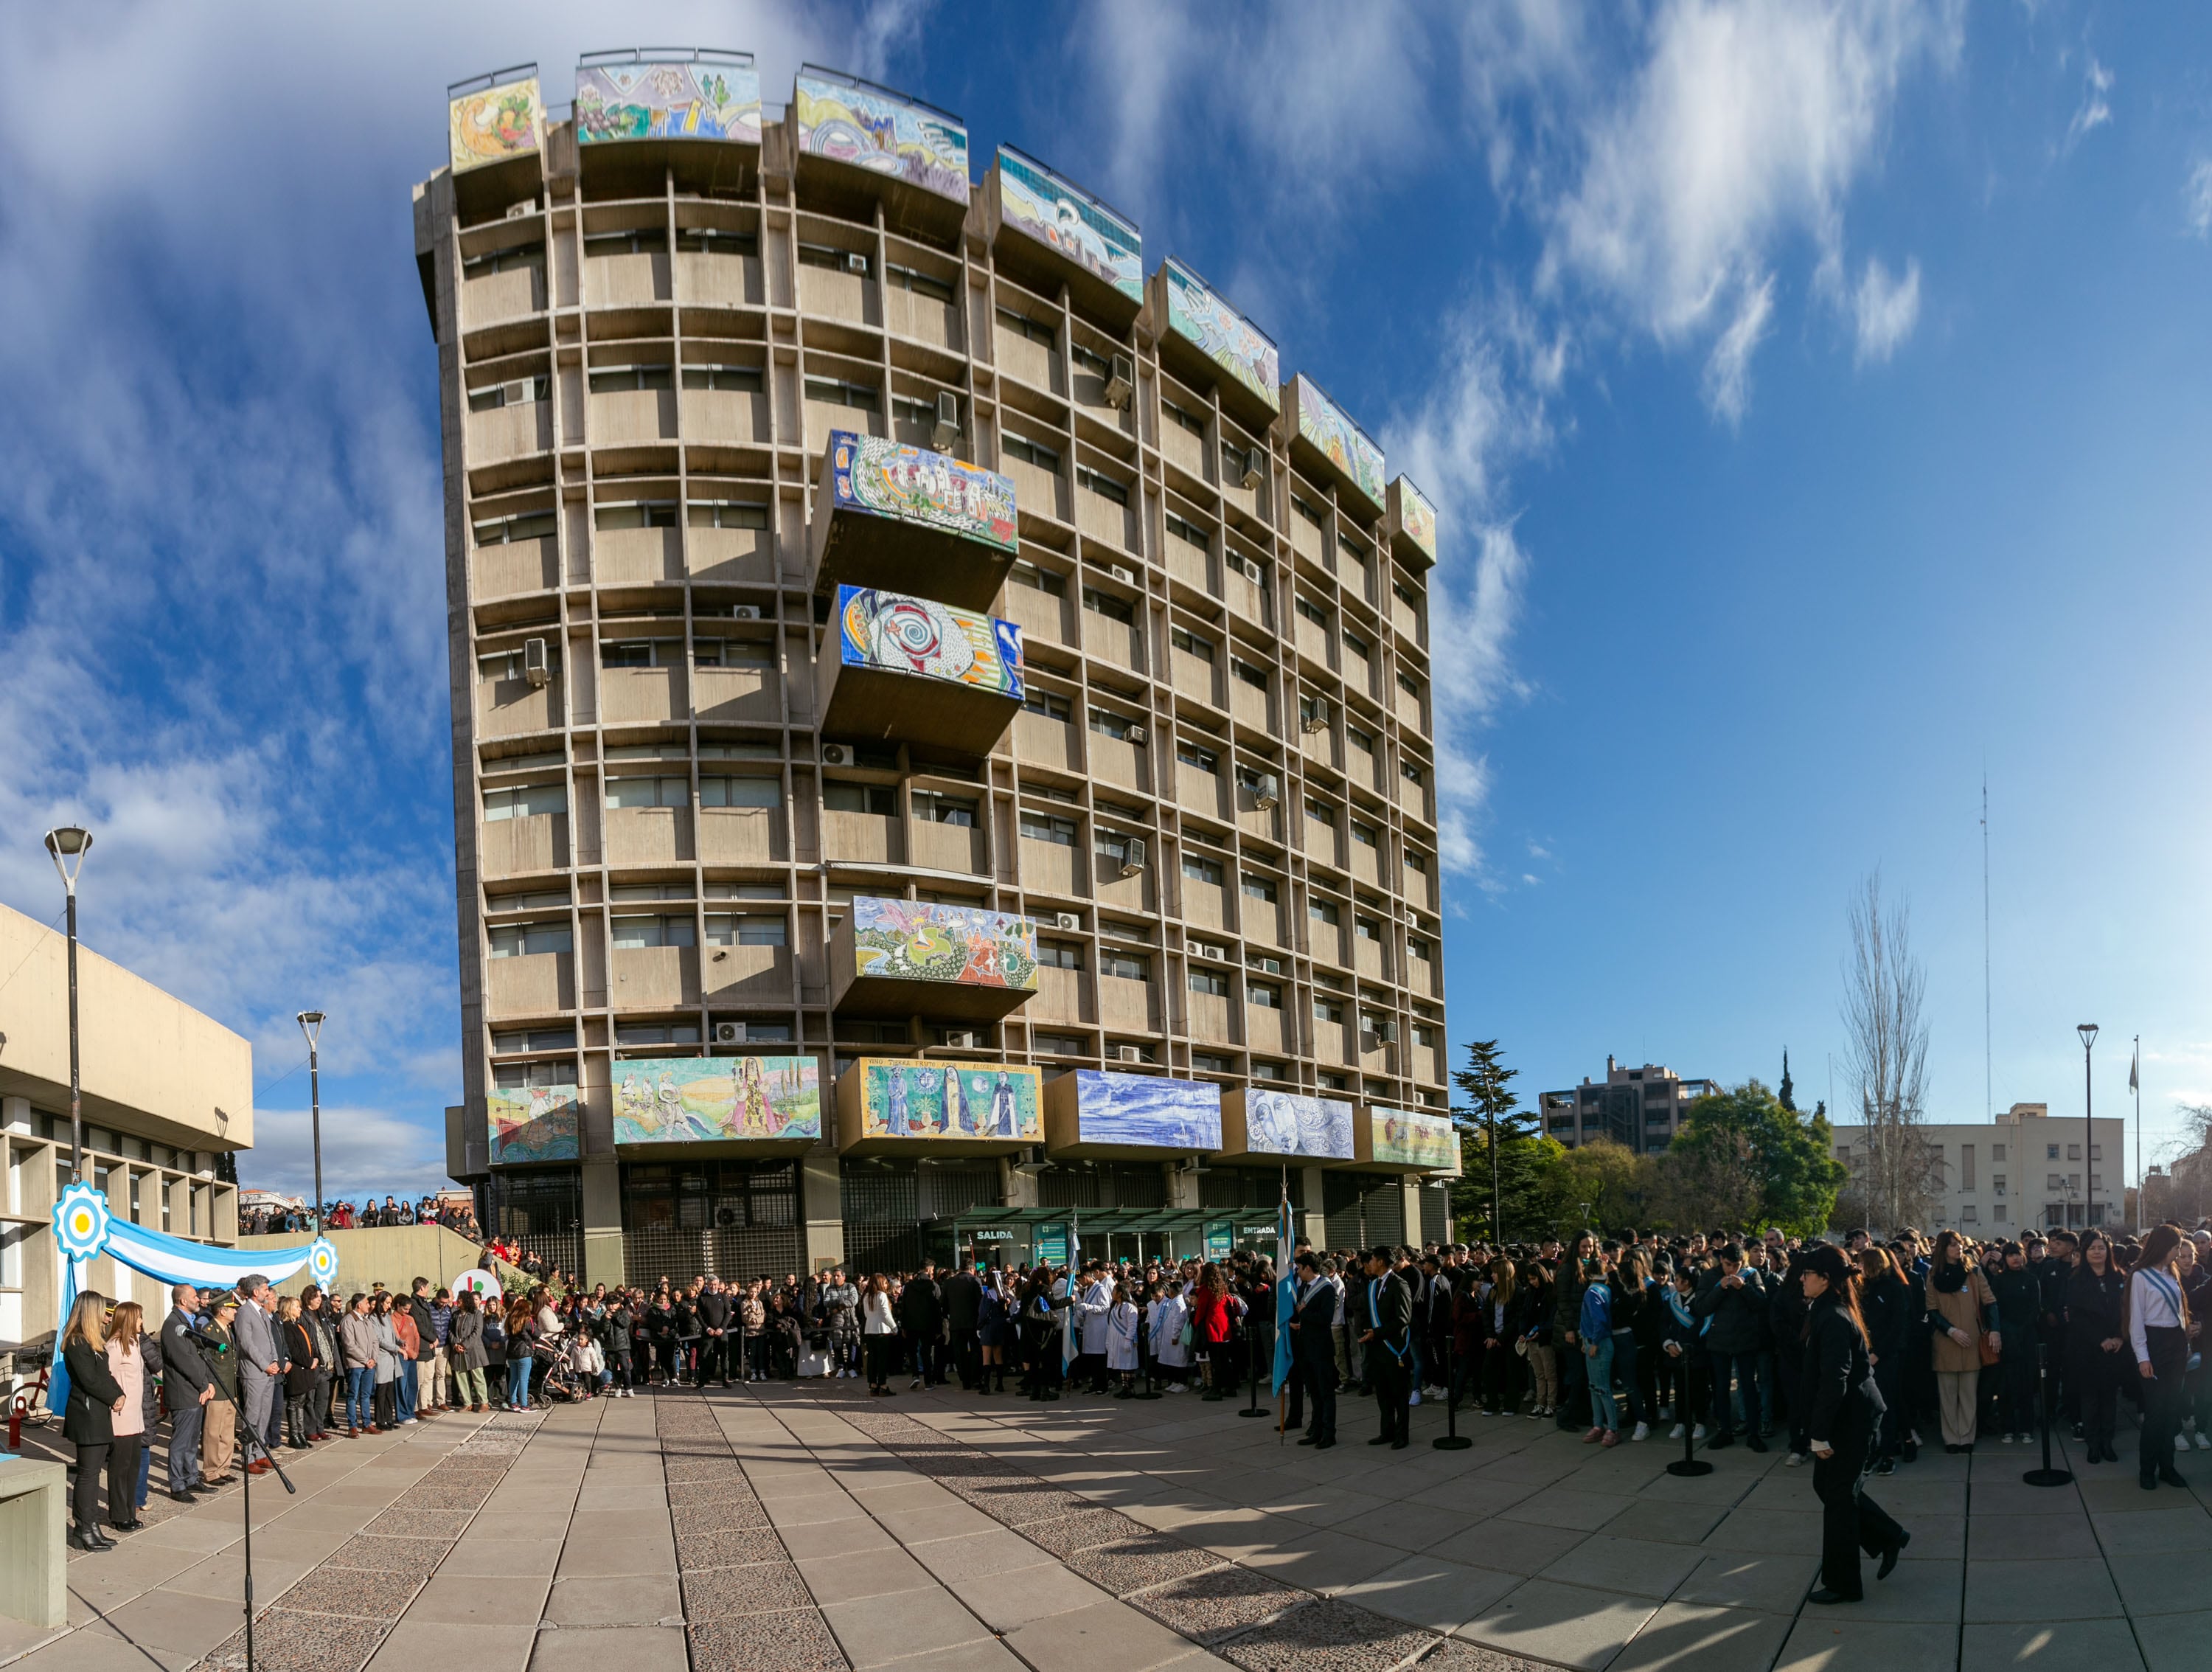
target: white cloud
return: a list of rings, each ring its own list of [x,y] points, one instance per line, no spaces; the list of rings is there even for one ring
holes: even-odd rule
[[[2063,148],[2069,151],[2087,135],[2112,120],[2112,112],[2107,96],[2114,84],[2114,75],[2092,54],[2085,73],[2082,100],[2069,124]]]
[[[321,1110],[322,1173],[325,1200],[356,1202],[371,1196],[380,1203],[386,1194],[404,1198],[451,1185],[443,1168],[442,1110],[434,1111],[439,1135],[434,1147],[427,1139],[429,1117],[413,1122],[377,1108],[325,1105]],[[240,1183],[246,1188],[270,1189],[311,1199],[314,1177],[312,1122],[301,1087],[300,1107],[258,1111],[255,1147],[240,1161]]]
[[[1917,325],[1920,302],[1920,273],[1917,260],[1909,260],[1903,275],[1893,279],[1879,258],[1869,258],[1852,301],[1856,337],[1856,358],[1860,363],[1887,362]]]
[[[2212,156],[2195,161],[2185,181],[2184,190],[2184,225],[2190,234],[2201,240],[2212,236]]]
[[[1771,319],[1775,258],[1791,238],[1810,238],[1824,267],[1840,264],[1845,196],[1878,160],[1883,131],[1903,79],[1923,63],[1948,64],[1959,51],[1961,9],[1957,0],[1929,7],[1902,0],[1821,0],[1820,3],[1777,5],[1764,0],[1668,0],[1651,23],[1650,53],[1620,100],[1595,112],[1587,126],[1586,158],[1573,192],[1554,210],[1543,271],[1548,283],[1579,279],[1635,324],[1668,345],[1718,329],[1704,383],[1716,415],[1738,423],[1747,401],[1750,356]]]

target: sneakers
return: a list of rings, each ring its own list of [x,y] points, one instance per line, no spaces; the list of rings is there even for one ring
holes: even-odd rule
[[[1680,1440],[1685,1437],[1686,1428],[1684,1423],[1677,1422],[1674,1426],[1668,1438],[1674,1440]]]
[[[1610,1432],[1601,1426],[1593,1426],[1583,1437],[1583,1443],[1586,1444],[1598,1443]]]
[[[2212,1435],[2201,1431],[2195,1436],[2195,1444],[2198,1450],[2212,1450]]]
[[[1703,1424],[1697,1424],[1694,1428],[1692,1435],[1692,1440],[1702,1440],[1705,1438],[1707,1432],[1706,1426]]]
[[[1618,1445],[1620,1437],[1616,1430],[1605,1430],[1601,1444],[1602,1448],[1611,1448]]]
[[[1639,1420],[1630,1438],[1633,1442],[1640,1442],[1648,1438],[1650,1432],[1650,1424]]]
[[[910,1381],[909,1390],[918,1390],[923,1386],[921,1378],[917,1377]]]
[[[1802,1466],[1806,1459],[1802,1454],[1792,1451],[1785,1458],[1784,1467],[1794,1468]]]

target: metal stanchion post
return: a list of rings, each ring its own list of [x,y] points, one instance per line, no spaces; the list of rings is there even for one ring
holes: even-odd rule
[[[1270,1417],[1275,1414],[1273,1411],[1258,1404],[1257,1387],[1261,1338],[1259,1331],[1248,1330],[1250,1387],[1248,1408],[1239,1411],[1237,1414],[1243,1418]]]
[[[1447,1326],[1445,1367],[1447,1395],[1447,1433],[1432,1440],[1432,1448],[1441,1450],[1460,1450],[1471,1448],[1472,1438],[1457,1436],[1455,1424],[1458,1389],[1455,1374],[1456,1357],[1456,1322]]]
[[[1680,1477],[1698,1477],[1713,1472],[1715,1465],[1695,1456],[1694,1438],[1698,1424],[1695,1419],[1694,1373],[1686,1353],[1678,1359],[1680,1386],[1674,1408],[1684,1433],[1684,1456],[1666,1465],[1667,1473]]]
[[[2039,1487],[2055,1487],[2070,1484],[2075,1477],[2070,1470],[2052,1467],[2051,1416],[2048,1380],[2047,1343],[2039,1341],[2038,1346],[2038,1385],[2042,1447],[2042,1467],[2023,1473],[2023,1483]]]

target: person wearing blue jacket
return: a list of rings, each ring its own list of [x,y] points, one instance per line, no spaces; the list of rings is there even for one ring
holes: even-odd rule
[[[1612,1390],[1614,1350],[1612,1287],[1604,1280],[1603,1262],[1595,1255],[1583,1261],[1583,1289],[1577,1329],[1585,1364],[1593,1425],[1583,1436],[1584,1444],[1619,1444],[1619,1411]]]

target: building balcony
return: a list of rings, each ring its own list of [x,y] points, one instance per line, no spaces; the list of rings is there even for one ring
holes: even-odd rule
[[[896,593],[841,584],[837,589],[833,629],[823,634],[814,674],[823,728],[829,734],[937,745],[978,756],[992,752],[1020,709],[1024,690],[1021,629],[1010,621]]]
[[[846,1015],[904,1017],[921,1012],[961,1020],[997,1021],[1024,1005],[1038,988],[1035,921],[974,907],[858,896],[836,927],[830,946],[830,1004]]]
[[[1014,483],[1005,476],[910,446],[840,429],[829,435],[810,540],[813,590],[821,593],[837,585],[898,589],[927,581],[928,595],[956,608],[987,611],[1005,582],[1016,553],[1016,505]]]

